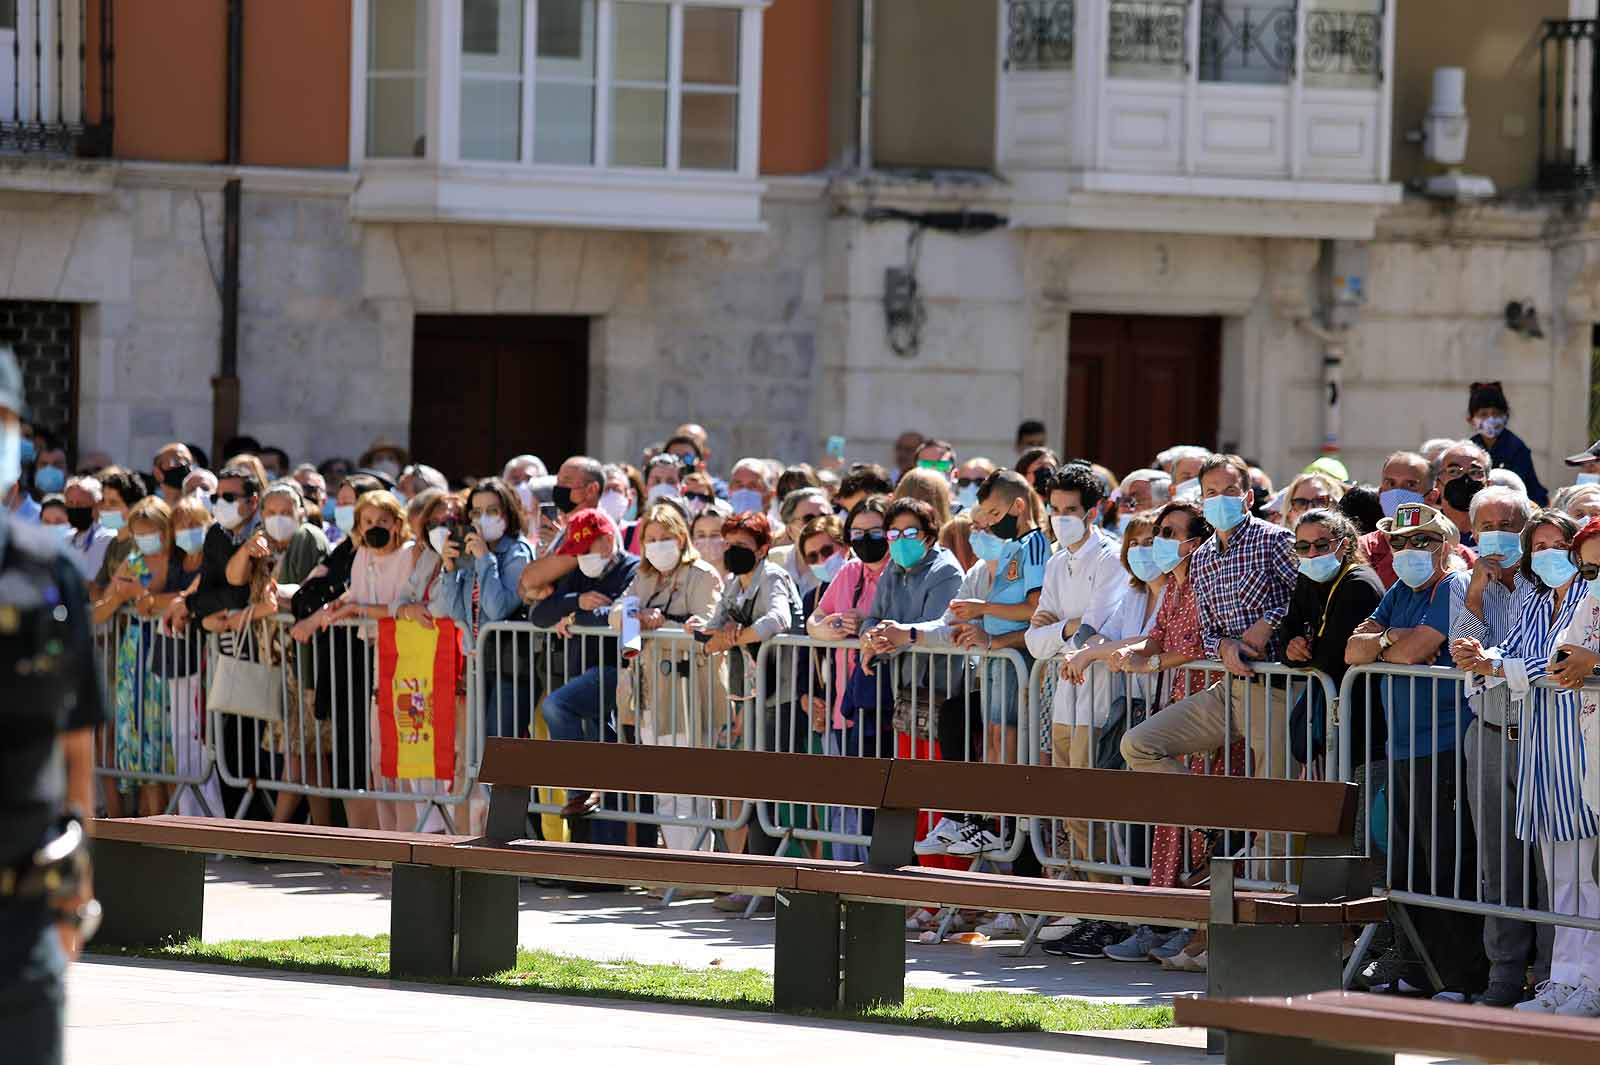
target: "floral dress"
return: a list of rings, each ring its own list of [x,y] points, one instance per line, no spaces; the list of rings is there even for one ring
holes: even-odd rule
[[[1159,610],[1151,636],[1165,653],[1205,658],[1192,580],[1178,584],[1175,580],[1168,584],[1168,590]],[[1204,832],[1162,824],[1154,829],[1151,844],[1151,886],[1176,887],[1183,869],[1182,859],[1187,851],[1189,870],[1204,869],[1207,841]],[[1190,773],[1216,775],[1228,772],[1237,776],[1245,775],[1248,762],[1246,740],[1242,737],[1233,742],[1227,753],[1221,747],[1209,756],[1196,754],[1188,756],[1187,765]],[[1207,679],[1202,671],[1181,668],[1167,672],[1169,694],[1162,707],[1168,706],[1204,689]]]
[[[118,770],[148,773],[174,773],[175,761],[168,712],[169,681],[156,666],[164,641],[159,638],[158,620],[142,618],[129,612],[122,620],[117,650],[114,693],[115,709],[115,759]],[[180,591],[189,577],[178,564],[169,562],[166,583],[158,592]]]

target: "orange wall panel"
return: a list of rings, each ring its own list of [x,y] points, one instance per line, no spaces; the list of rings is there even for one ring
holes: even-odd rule
[[[115,7],[115,63],[114,86],[115,155],[120,158],[177,162],[214,163],[225,156],[226,87],[226,2],[220,0],[126,0]]]
[[[764,24],[761,118],[761,173],[777,175],[814,172],[825,168],[828,162],[828,127],[832,4],[823,0],[777,0],[765,11]]]
[[[243,30],[244,46],[242,99],[243,119],[242,154],[245,165],[319,168],[347,166],[349,156],[351,13],[349,0],[246,0]]]

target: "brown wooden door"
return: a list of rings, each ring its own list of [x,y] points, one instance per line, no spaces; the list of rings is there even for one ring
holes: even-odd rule
[[[1085,458],[1106,465],[1119,475],[1149,465],[1159,451],[1179,443],[1217,446],[1220,367],[1220,319],[1207,317],[1165,317],[1074,314],[1071,319],[1066,399],[1068,456]]]
[[[411,446],[417,460],[437,467],[449,477],[497,475],[507,460],[520,453],[538,454],[552,471],[567,457],[584,452],[588,406],[588,319],[577,317],[530,316],[418,316],[415,321]]]

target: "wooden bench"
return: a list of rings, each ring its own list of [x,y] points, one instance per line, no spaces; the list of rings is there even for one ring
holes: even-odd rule
[[[1540,1063],[1544,1065],[1591,1065],[1600,1060],[1600,1021],[1537,1015],[1493,1008],[1328,990],[1298,997],[1178,999],[1175,1010],[1176,1023],[1226,1031],[1226,1065],[1392,1065],[1396,1052],[1495,1062]]]

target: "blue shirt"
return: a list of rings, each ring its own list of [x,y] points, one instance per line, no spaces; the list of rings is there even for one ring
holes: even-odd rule
[[[1051,544],[1041,529],[1036,528],[1008,546],[1008,554],[997,562],[995,580],[987,601],[994,604],[1015,605],[1024,603],[1029,595],[1042,589],[1046,565],[1050,558]],[[1014,621],[987,614],[982,618],[983,630],[992,637],[1025,630],[1031,625],[1028,619]]]
[[[1385,676],[1380,685],[1389,720],[1390,760],[1401,760],[1454,750],[1472,715],[1471,707],[1460,703],[1460,681]],[[1399,580],[1388,590],[1371,619],[1388,628],[1430,627],[1445,637],[1430,665],[1452,666],[1449,643],[1454,605],[1462,601],[1471,575],[1459,571],[1445,575],[1429,589],[1415,590]]]

